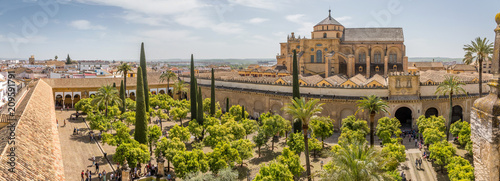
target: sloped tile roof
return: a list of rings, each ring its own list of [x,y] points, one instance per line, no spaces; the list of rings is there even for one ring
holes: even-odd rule
[[[90,87],[100,87],[103,85],[113,85],[111,84],[115,83],[118,85],[120,85],[122,78],[96,78],[74,79],[66,79],[57,78],[53,79],[42,79],[53,88],[67,88]],[[163,83],[159,81],[159,76],[162,74],[159,72],[151,72],[153,73],[148,73],[148,81],[149,85],[153,85],[164,84],[166,85],[166,82],[163,82]],[[130,77],[128,78],[127,79],[127,86],[135,86],[137,82],[137,78],[135,77]]]
[[[318,75],[314,75],[312,76],[302,77],[301,80],[305,82],[309,85],[315,85],[324,79],[320,76]]]
[[[343,25],[338,22],[338,21],[331,17],[331,15],[329,15],[329,16],[314,26],[323,25]]]
[[[378,74],[375,74],[375,75],[366,81],[365,84],[367,84],[373,81],[375,81],[381,84],[382,85],[387,86],[387,83],[385,78]]]
[[[326,81],[333,85],[339,85],[345,82],[346,81],[348,80],[343,77],[337,75],[333,75],[335,76],[332,76],[325,78]]]
[[[358,85],[364,85],[364,84],[367,80],[362,74],[358,74],[355,76],[350,78],[349,80],[354,83]]]
[[[401,28],[346,28],[345,31],[344,37],[344,41],[392,41],[403,42],[404,40],[403,29]]]
[[[24,110],[17,123],[15,145],[16,162],[15,174],[7,170],[11,167],[7,162],[10,157],[6,156],[10,151],[5,151],[0,160],[0,180],[65,180],[63,163],[58,131],[56,125],[56,118],[52,93],[52,89],[48,84],[43,81],[38,81],[37,85],[31,89],[31,95],[25,98],[27,103]],[[0,139],[5,139],[10,132],[4,128],[0,132]],[[1,150],[10,149],[12,145],[2,145]]]

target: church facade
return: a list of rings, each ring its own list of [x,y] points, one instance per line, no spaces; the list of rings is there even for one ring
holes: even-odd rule
[[[293,32],[287,38],[287,42],[280,43],[280,53],[276,56],[278,65],[292,73],[293,51],[297,51],[298,69],[302,75],[320,75],[323,77],[327,77],[335,75],[343,75],[350,77],[361,74],[368,78],[376,74],[386,76],[391,72],[407,72],[407,67],[408,58],[406,55],[406,48],[404,44],[404,37],[402,28],[346,28],[332,17],[330,12],[328,17],[315,25],[310,39],[303,37],[296,37]]]

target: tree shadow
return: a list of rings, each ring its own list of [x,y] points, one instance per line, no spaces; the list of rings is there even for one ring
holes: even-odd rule
[[[263,162],[268,162],[274,159],[278,156],[281,155],[281,152],[274,152],[268,148],[264,148],[266,149],[261,149],[261,157],[255,157],[249,160],[248,163],[255,164],[253,165],[258,165]],[[254,153],[257,155],[258,155],[258,153]]]
[[[70,135],[70,140],[77,141],[84,143],[93,143],[93,140],[90,140],[89,135],[87,134],[82,134],[82,132],[81,132],[77,135]]]
[[[250,169],[246,166],[240,167],[242,166],[235,166],[235,168],[238,172],[238,179],[241,180],[248,178]]]

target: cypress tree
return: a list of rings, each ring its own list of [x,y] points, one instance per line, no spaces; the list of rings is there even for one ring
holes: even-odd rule
[[[69,55],[70,54],[67,55],[66,64],[71,64],[72,62],[71,63],[71,59]]]
[[[298,76],[297,59],[296,54],[296,50],[293,50],[293,99],[298,98],[300,99],[299,84]]]
[[[203,125],[204,120],[202,119],[204,119],[203,114],[203,101],[202,96],[201,87],[198,87],[197,100],[198,101],[197,106],[197,121],[199,125]]]
[[[123,80],[121,80],[120,91],[120,97],[122,100],[122,104],[121,109],[122,115],[126,110],[126,102],[125,93],[124,84]]]
[[[149,103],[149,89],[148,85],[147,72],[146,67],[147,69],[146,62],[144,47],[144,43],[142,43],[141,46],[140,63],[140,68],[142,69],[143,83],[144,95],[145,103],[145,107],[146,111],[149,111],[150,106]]]
[[[113,87],[116,88],[116,84],[117,83],[113,82]]]
[[[241,120],[245,119],[245,108],[246,107],[242,106],[242,110],[241,115],[242,119]]]
[[[196,80],[194,74],[194,61],[192,53],[191,55],[191,61],[190,78],[191,82],[190,87],[191,108],[191,120],[196,119],[197,113],[196,108],[197,110],[197,103],[196,99],[197,97]]]
[[[140,143],[145,144],[147,144],[147,137],[146,133],[147,129],[146,115],[145,96],[144,92],[142,72],[141,68],[140,67],[137,71],[137,75],[136,102],[136,119],[135,128],[134,139]]]
[[[299,71],[298,73],[297,63],[296,50],[293,50],[293,66],[292,64],[293,70],[293,82],[292,87],[293,85],[293,97],[291,97],[295,100],[296,99],[300,99],[299,84],[298,75]],[[293,123],[293,131],[294,133],[301,132],[302,130],[302,123],[301,121],[297,121]]]
[[[229,98],[226,98],[226,112],[229,112],[230,107],[229,102]]]
[[[215,115],[215,83],[214,74],[214,70],[212,67],[211,87],[211,98],[210,111],[210,115],[213,116]]]

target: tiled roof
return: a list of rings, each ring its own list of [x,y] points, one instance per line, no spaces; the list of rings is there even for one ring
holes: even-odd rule
[[[404,41],[404,37],[402,28],[346,28],[345,30],[344,41],[376,41],[374,42],[381,41],[393,41],[402,42]]]
[[[456,64],[454,66],[453,64],[450,68],[453,70],[458,71],[477,71],[475,67],[472,65],[460,64]]]
[[[0,180],[65,180],[63,163],[58,131],[55,122],[56,118],[52,93],[52,89],[48,84],[43,81],[38,81],[37,85],[31,89],[31,95],[25,98],[27,103],[24,110],[20,118],[17,122],[15,144],[16,163],[15,174],[7,170],[11,167],[7,162],[10,157],[6,155],[9,151],[4,152],[0,160]],[[5,128],[0,131],[0,139],[5,139],[10,132]],[[4,145],[0,148],[10,150],[12,145]]]
[[[386,79],[378,74],[376,74],[365,82],[367,83],[365,84],[371,83],[369,82],[375,81],[381,84],[382,85],[386,86],[387,84]]]
[[[367,80],[362,74],[358,74],[355,76],[350,78],[349,80],[354,83],[358,85],[364,85],[364,84]]]
[[[409,65],[411,66],[420,68],[425,67],[444,67],[442,63],[443,62],[410,62]]]
[[[461,81],[472,81],[479,78],[479,74],[477,72],[471,73],[450,74],[449,74],[444,71],[440,71],[428,70],[429,71],[424,71],[420,72],[420,83],[424,83],[430,80],[433,82],[438,83],[443,82],[446,78],[448,76],[455,76]],[[492,74],[489,74],[483,73],[483,81],[489,80],[493,77]]]
[[[323,25],[341,25],[338,21],[331,17],[331,15],[329,15],[329,16],[314,26]]]
[[[326,81],[333,85],[339,85],[345,82],[346,80],[348,80],[343,77],[337,75],[333,75],[335,76],[332,76],[325,78]]]
[[[301,80],[305,82],[309,85],[315,85],[324,79],[320,76],[318,75],[314,75],[312,76],[302,77]]]
[[[53,88],[66,88],[89,87],[100,87],[103,85],[110,85],[114,83],[118,85],[120,85],[122,78],[96,78],[74,79],[66,79],[57,78],[53,79],[42,79]],[[149,85],[157,85],[159,84],[166,85],[166,82],[161,83],[159,80],[160,72],[151,72],[153,73],[148,73],[148,81]],[[135,86],[136,84],[137,78],[135,77],[127,78],[127,86]]]

